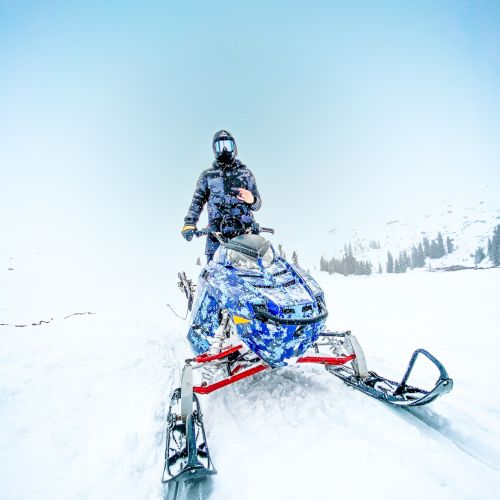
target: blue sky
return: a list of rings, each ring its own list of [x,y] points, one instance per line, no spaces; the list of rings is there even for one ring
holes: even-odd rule
[[[28,2],[0,1],[0,177],[3,188],[0,203],[0,228],[7,244],[34,242],[95,250],[102,246],[173,256],[202,254],[202,242],[187,245],[178,235],[198,174],[212,162],[211,137],[217,129],[226,128],[236,136],[241,158],[254,172],[265,204],[257,220],[278,230],[279,240],[289,247],[305,235],[325,231],[339,223],[368,228],[372,221],[393,218],[403,211],[411,213],[450,196],[476,191],[500,180],[500,2],[490,1],[357,2],[87,2]]]

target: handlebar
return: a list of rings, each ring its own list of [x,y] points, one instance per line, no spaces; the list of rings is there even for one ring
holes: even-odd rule
[[[213,231],[209,228],[202,228],[204,229],[196,230],[195,229],[194,235],[197,237],[199,237],[207,235],[212,233]]]
[[[219,239],[223,237],[223,233],[219,231],[215,231],[208,227],[202,229],[194,231],[194,235],[197,237],[212,235]],[[256,223],[246,231],[250,232],[252,230],[257,230],[258,233],[264,232],[274,234],[274,228],[262,227]]]

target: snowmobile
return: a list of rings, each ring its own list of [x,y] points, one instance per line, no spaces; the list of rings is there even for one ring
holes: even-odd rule
[[[179,287],[186,297],[191,315],[188,338],[195,356],[185,361],[180,385],[172,394],[167,420],[165,464],[162,482],[194,481],[217,473],[209,453],[198,395],[205,395],[263,371],[303,363],[323,364],[327,370],[353,388],[391,405],[404,407],[423,406],[452,390],[453,382],[442,364],[425,349],[416,349],[400,382],[393,381],[368,370],[363,350],[352,332],[327,332],[325,325],[328,314],[323,291],[309,273],[279,256],[271,244],[260,234],[275,231],[255,224],[246,232],[231,225],[223,226],[218,233],[205,228],[196,232],[196,236],[211,235],[219,240],[220,245],[213,258],[202,270],[196,286],[183,272],[179,273]],[[426,357],[439,371],[438,379],[429,391],[408,384],[409,377],[419,357]]]

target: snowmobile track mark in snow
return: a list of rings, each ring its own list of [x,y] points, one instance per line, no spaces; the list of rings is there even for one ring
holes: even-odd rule
[[[480,443],[480,448],[473,446],[474,442],[471,442],[469,438],[454,430],[450,421],[446,418],[436,413],[431,409],[427,407],[409,407],[404,409],[411,417],[424,425],[437,432],[463,452],[483,464],[497,472],[500,472],[499,463],[500,456],[499,452],[489,445],[489,443]],[[496,460],[491,459],[490,457],[496,457]]]

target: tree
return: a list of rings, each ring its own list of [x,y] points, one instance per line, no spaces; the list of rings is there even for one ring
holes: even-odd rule
[[[380,263],[379,264],[378,269],[378,273],[381,274],[383,273],[382,267]]]
[[[449,254],[453,252],[455,248],[454,249],[453,241],[448,235],[447,238],[446,243],[447,253]]]
[[[489,257],[493,264],[496,266],[500,265],[500,225],[497,225],[494,230],[493,235],[491,239],[491,243],[489,245],[491,248],[489,252]]]
[[[478,247],[475,252],[474,258],[474,262],[476,266],[486,257],[483,247]]]
[[[320,271],[328,271],[328,264],[325,258],[322,256],[320,260]]]
[[[399,262],[397,258],[396,258],[394,262],[394,273],[400,273],[401,271]]]
[[[422,244],[423,242],[424,255],[425,257],[429,257],[430,255],[430,245],[429,241],[427,237],[425,237],[424,236]]]
[[[423,249],[422,243],[419,243],[418,247],[412,246],[411,254],[408,259],[408,267],[415,268],[422,268],[425,264],[425,257]]]
[[[322,257],[320,261],[320,269],[332,273],[339,273],[345,275],[345,276],[354,274],[359,275],[363,274],[368,275],[372,273],[372,264],[367,261],[359,261],[353,256],[352,245],[346,245],[344,247],[344,253],[341,259],[332,258],[329,262]]]
[[[438,258],[443,257],[446,253],[446,251],[444,245],[443,237],[441,233],[439,232],[438,231],[437,242]]]
[[[410,260],[406,251],[402,251],[399,255],[399,268],[400,272],[405,273],[407,269],[411,264]]]
[[[386,269],[387,273],[393,273],[394,271],[394,260],[392,255],[389,251],[387,255],[387,260]]]
[[[198,257],[196,263],[196,265],[201,266],[201,261],[200,257]]]
[[[426,257],[430,257],[431,259],[435,259],[443,257],[446,253],[442,234],[438,231],[437,239],[431,241],[429,245],[429,240],[426,238],[423,239],[424,255]]]
[[[278,253],[280,258],[286,259],[286,255],[281,244],[278,244]]]
[[[418,251],[414,244],[411,251],[411,266],[412,270],[414,268],[421,267],[419,266],[418,257]]]
[[[429,253],[429,257],[432,259],[435,259],[439,257],[439,251],[438,244],[436,240],[432,240],[430,247]]]
[[[421,268],[425,266],[425,255],[422,243],[419,243],[417,250],[418,262],[419,265],[415,267],[419,267]]]
[[[294,251],[293,250],[292,259],[293,264],[298,266],[299,265],[298,261],[298,257],[296,252]]]

